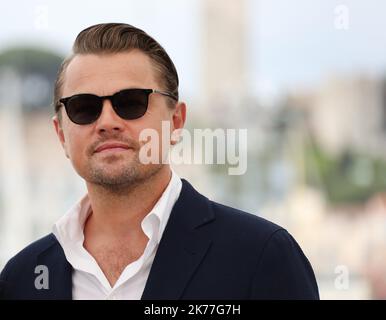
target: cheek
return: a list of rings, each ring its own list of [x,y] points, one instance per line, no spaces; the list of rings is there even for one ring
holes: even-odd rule
[[[144,130],[152,129],[158,131],[156,132],[160,132],[161,124],[161,119],[149,118],[145,118],[138,121],[132,122],[130,124],[130,132],[129,136],[134,140],[138,142],[141,134]]]
[[[165,118],[151,119],[151,121],[148,121],[136,130],[136,138],[138,141],[141,131],[147,129],[151,129],[157,132],[159,138],[161,139],[162,135],[162,134],[166,135],[170,134],[171,126],[170,120],[166,116]]]
[[[165,123],[163,124],[162,121],[166,121],[170,119],[167,118],[156,117],[142,121],[136,125],[135,128],[132,126],[134,136],[133,137],[139,144],[140,148],[146,146],[146,149],[150,148],[152,149],[151,154],[158,154],[163,157],[168,150],[168,146],[170,145],[170,125]],[[141,139],[140,138],[141,132],[143,133]],[[163,127],[164,125],[164,132],[162,131]],[[167,147],[166,149],[163,147]]]
[[[66,150],[71,160],[74,164],[78,163],[85,157],[87,144],[82,142],[87,140],[88,139],[83,139],[79,132],[71,131],[70,130],[67,134],[66,139]]]

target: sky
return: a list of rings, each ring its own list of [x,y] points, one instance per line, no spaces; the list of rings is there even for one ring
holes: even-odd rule
[[[348,74],[367,73],[382,76],[386,71],[386,2],[382,0],[311,0],[245,0],[247,4],[245,19],[248,27],[246,49],[248,81],[250,91],[254,94],[264,96],[273,96],[295,88],[310,87],[316,85],[333,74],[340,73]],[[181,81],[181,93],[190,96],[199,96],[200,68],[199,63],[202,50],[200,35],[202,27],[200,23],[202,0],[111,0],[107,1],[75,0],[60,1],[56,0],[14,0],[0,2],[0,50],[18,43],[46,46],[64,55],[69,53],[74,39],[80,30],[95,23],[118,21],[126,22],[142,28],[158,40],[166,49],[175,62]],[[347,8],[349,22],[347,30],[337,29],[335,24],[337,17],[336,9],[340,4]]]
[[[255,4],[256,18],[259,22],[254,37],[256,39],[254,51],[258,58],[253,60],[255,64],[253,72],[265,82],[268,88],[271,82],[273,87],[281,89],[296,87],[307,87],[315,85],[335,74],[352,74],[363,73],[381,76],[386,73],[386,0],[348,0],[344,1],[330,0],[293,0],[289,1],[281,0],[262,0]],[[339,22],[340,12],[338,7],[343,5],[348,11],[348,29],[337,29],[335,22]]]

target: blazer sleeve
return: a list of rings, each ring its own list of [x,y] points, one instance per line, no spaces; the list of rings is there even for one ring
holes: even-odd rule
[[[266,299],[279,300],[284,299],[289,300],[300,299],[305,300],[312,299],[319,299],[319,295],[318,288],[314,273],[310,263],[293,237],[285,229],[280,229],[273,233],[267,241],[259,260],[252,283],[251,295],[251,299]]]

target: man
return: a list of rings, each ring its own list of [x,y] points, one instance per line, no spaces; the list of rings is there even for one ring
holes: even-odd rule
[[[172,133],[185,125],[186,105],[178,100],[178,76],[173,63],[163,48],[145,32],[127,24],[99,24],[83,30],[75,41],[72,55],[64,61],[59,71],[54,94],[55,114],[53,124],[64,151],[77,173],[85,180],[88,192],[73,208],[56,223],[52,233],[28,246],[8,262],[1,274],[2,296],[6,299],[318,299],[318,289],[311,265],[294,239],[282,228],[261,218],[211,201],[196,191],[186,180],[180,179],[166,162],[143,163],[140,150],[147,142],[140,139],[141,130],[153,128],[162,137],[161,122],[170,122],[169,143],[176,143]],[[164,159],[167,150],[161,148],[158,152],[159,159]]]

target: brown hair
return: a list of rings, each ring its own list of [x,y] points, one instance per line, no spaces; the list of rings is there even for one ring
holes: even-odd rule
[[[171,59],[161,45],[144,31],[128,24],[118,23],[106,23],[91,26],[85,29],[78,34],[74,43],[72,55],[65,59],[59,69],[54,89],[54,100],[55,112],[58,113],[61,105],[59,101],[61,97],[61,91],[64,79],[64,74],[67,67],[75,55],[80,54],[93,54],[116,53],[124,52],[133,49],[138,49],[147,54],[154,64],[157,73],[158,81],[165,87],[163,89],[174,95],[178,99],[178,87],[179,83],[177,71]]]

